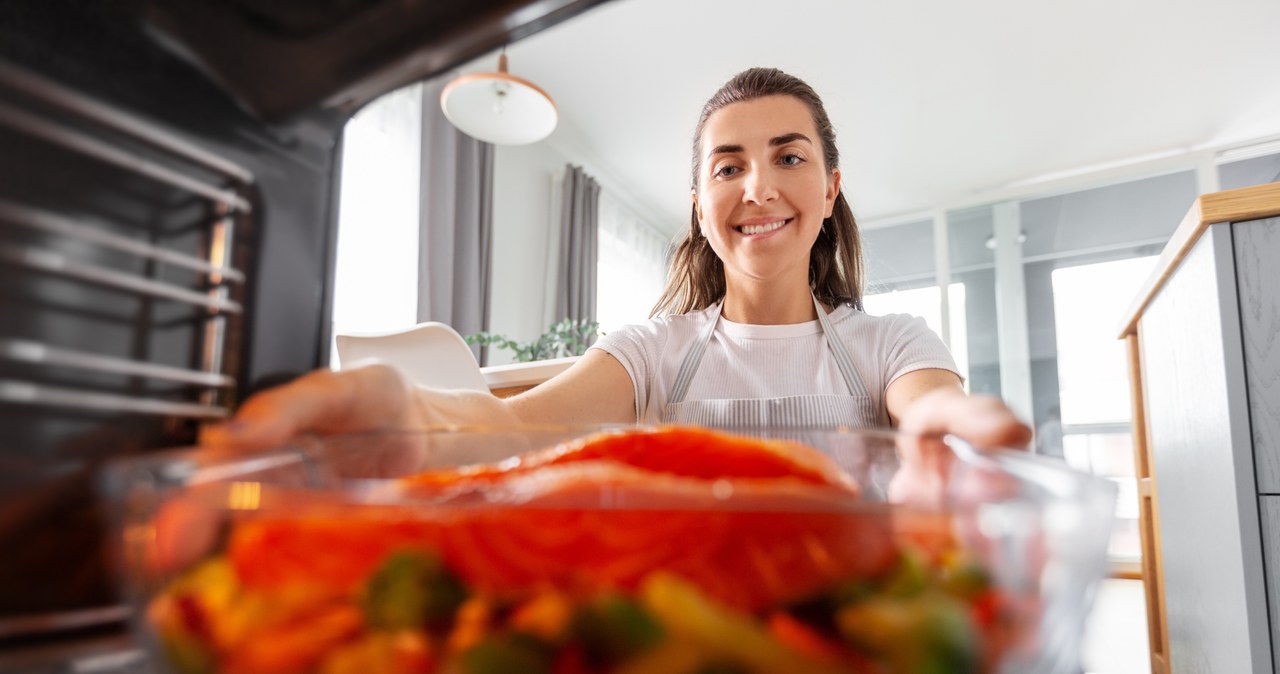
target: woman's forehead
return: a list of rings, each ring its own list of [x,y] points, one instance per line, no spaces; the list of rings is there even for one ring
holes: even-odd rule
[[[713,113],[707,120],[703,130],[702,145],[704,154],[708,154],[718,147],[728,145],[746,146],[759,144],[768,145],[772,139],[795,133],[802,134],[814,143],[818,142],[816,128],[811,112],[806,104],[793,96],[775,95],[730,104]]]

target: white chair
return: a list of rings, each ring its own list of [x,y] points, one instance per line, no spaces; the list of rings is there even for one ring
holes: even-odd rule
[[[410,381],[435,388],[485,391],[489,389],[471,350],[460,335],[448,325],[437,322],[425,322],[408,329],[378,334],[336,335],[336,345],[341,368],[347,368],[364,359],[377,358],[400,370]]]

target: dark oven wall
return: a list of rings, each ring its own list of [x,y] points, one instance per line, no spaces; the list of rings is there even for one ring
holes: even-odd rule
[[[103,512],[95,497],[98,466],[108,458],[192,442],[197,424],[216,419],[255,387],[321,366],[326,356],[340,137],[344,115],[311,111],[268,126],[244,111],[204,75],[150,38],[133,15],[111,2],[0,2],[0,332],[0,551],[0,644],[41,615],[60,614],[92,621],[92,611],[117,603],[104,564]],[[84,100],[106,103],[108,111],[222,159],[228,167],[211,166],[154,146],[83,112]],[[192,265],[217,257],[244,276],[239,280]],[[183,178],[213,189],[212,197],[184,184]],[[66,90],[86,98],[59,102]]]
[[[0,651],[15,638],[124,617],[110,582],[102,502],[96,498],[99,467],[111,458],[192,442],[198,425],[225,417],[251,391],[313,369],[327,361],[340,137],[346,116],[382,93],[457,65],[580,13],[603,0],[468,0],[464,2],[378,0],[0,0]]]

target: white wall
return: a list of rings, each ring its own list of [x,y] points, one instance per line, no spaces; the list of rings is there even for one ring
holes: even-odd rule
[[[550,244],[552,177],[571,161],[545,142],[524,146],[499,146],[495,148],[492,274],[490,330],[521,342],[535,340],[548,326],[544,323],[548,264],[547,249]],[[513,361],[510,352],[490,348],[489,365],[505,364]]]

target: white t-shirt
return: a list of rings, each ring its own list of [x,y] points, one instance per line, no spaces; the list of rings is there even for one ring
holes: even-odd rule
[[[819,321],[787,325],[758,325],[735,323],[721,317],[684,400],[746,399],[825,394],[849,395],[849,390],[828,346]],[[904,373],[936,367],[958,373],[952,355],[921,318],[899,314],[875,317],[843,304],[827,315],[833,329],[848,347],[853,363],[874,406],[881,413],[880,426],[890,424],[883,396],[889,384]],[[658,423],[684,357],[709,319],[711,308],[680,315],[665,316],[608,333],[593,345],[615,357],[625,367],[634,385],[637,422],[644,424]]]

